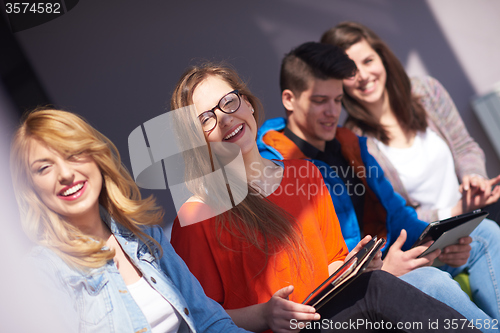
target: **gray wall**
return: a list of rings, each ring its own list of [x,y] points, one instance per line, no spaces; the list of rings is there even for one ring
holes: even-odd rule
[[[438,0],[418,1],[380,0],[361,1],[349,0],[287,0],[239,2],[233,1],[83,0],[71,11],[59,18],[45,24],[14,34],[25,51],[48,94],[56,105],[81,114],[118,146],[126,165],[130,165],[127,144],[128,134],[140,124],[164,112],[175,83],[186,67],[197,59],[226,60],[233,64],[249,83],[251,89],[263,101],[267,118],[283,115],[278,84],[279,65],[283,55],[293,47],[310,40],[317,40],[325,30],[344,20],[354,20],[368,25],[387,41],[412,74],[427,73],[439,79],[450,92],[469,130],[488,155],[487,167],[490,176],[500,173],[500,163],[470,107],[470,97],[494,84],[497,77],[500,81],[500,70],[492,63],[476,64],[482,52],[499,54],[500,46],[493,38],[478,39],[476,34],[471,34],[464,39],[454,33],[454,26],[470,25],[470,30],[484,37],[492,32],[486,29],[478,31],[479,24],[490,18],[489,26],[498,28],[497,15],[478,15],[484,13],[499,12],[499,6],[495,1],[482,0],[474,1],[474,7],[463,0]],[[168,191],[143,191],[147,195],[153,192],[167,211],[166,221],[170,221],[176,216]],[[459,57],[457,50],[473,50],[469,58]],[[471,18],[466,22],[457,23],[451,16]],[[474,67],[467,68],[468,58],[474,60]],[[480,90],[474,82],[483,82]]]

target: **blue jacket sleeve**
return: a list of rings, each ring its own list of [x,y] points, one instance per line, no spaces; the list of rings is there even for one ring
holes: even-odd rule
[[[206,295],[197,279],[191,273],[185,263],[176,253],[164,235],[163,230],[159,227],[150,228],[150,234],[161,246],[163,250],[163,255],[160,261],[161,268],[172,281],[182,295],[188,305],[189,310],[189,314],[193,319],[197,332],[239,332],[248,332],[236,326],[221,305],[208,297]]]
[[[366,141],[366,137],[360,137],[359,142],[361,151],[361,155],[366,168],[367,183],[384,207],[387,213],[386,225],[387,229],[387,240],[389,247],[393,244],[398,237],[402,229],[407,230],[407,239],[402,249],[407,250],[411,248],[428,224],[429,223],[419,220],[415,209],[406,205],[406,201],[395,191],[390,183],[384,176],[384,172],[376,160],[368,151]]]

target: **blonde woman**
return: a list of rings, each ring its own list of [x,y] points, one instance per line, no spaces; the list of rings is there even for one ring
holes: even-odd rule
[[[207,298],[199,284],[166,240],[159,225],[164,214],[152,198],[142,199],[136,185],[121,163],[117,149],[108,139],[75,114],[57,110],[39,110],[26,115],[13,140],[11,155],[12,178],[24,228],[33,241],[40,245],[30,254],[30,261],[44,285],[58,295],[58,304],[49,304],[60,312],[69,332],[244,332],[237,328],[219,305]]]

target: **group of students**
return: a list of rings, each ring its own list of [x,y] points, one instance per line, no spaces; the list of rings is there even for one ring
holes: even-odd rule
[[[313,330],[376,331],[390,328],[400,331],[498,331],[500,315],[499,266],[500,226],[485,219],[473,233],[456,244],[417,259],[429,244],[409,249],[427,224],[424,219],[449,216],[496,203],[500,192],[486,176],[482,150],[471,140],[447,92],[433,78],[411,81],[389,48],[369,29],[356,23],[343,23],[325,33],[320,43],[310,42],[295,48],[283,58],[280,81],[286,118],[269,119],[258,129],[262,106],[234,70],[224,65],[209,63],[188,69],[179,80],[170,102],[180,139],[199,137],[206,143],[208,153],[194,148],[185,154],[192,195],[178,211],[169,244],[159,226],[164,215],[152,197],[143,200],[135,183],[122,164],[116,146],[77,115],[57,110],[37,110],[26,115],[14,137],[11,153],[11,171],[23,227],[38,245],[29,256],[31,266],[36,267],[37,279],[55,294],[53,308],[66,311],[61,317],[70,331],[89,332],[293,332]],[[373,259],[366,272],[318,310],[301,303],[311,292],[374,236],[387,238],[387,247]],[[224,145],[237,147],[245,168],[242,187],[210,182],[199,176],[223,170],[228,175],[242,173],[230,168],[232,156]],[[248,194],[230,209],[221,213],[217,205],[223,189],[232,199],[242,191]],[[472,290],[473,303],[451,277],[467,270]],[[337,125],[342,103],[349,114],[347,125],[363,137]],[[439,175],[427,183],[420,172],[428,162]],[[430,266],[436,258],[447,265],[438,268]],[[430,154],[417,151],[430,146],[437,152]],[[349,184],[363,191],[349,192]],[[452,185],[453,193],[439,191]],[[408,173],[407,163],[416,166]]]

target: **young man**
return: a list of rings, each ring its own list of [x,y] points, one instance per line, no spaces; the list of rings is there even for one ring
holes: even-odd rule
[[[318,166],[330,191],[346,243],[351,250],[366,233],[387,238],[383,269],[397,276],[457,310],[470,320],[499,318],[500,296],[496,282],[500,276],[500,266],[498,258],[491,258],[489,253],[499,253],[500,229],[490,221],[485,221],[473,232],[472,237],[464,237],[458,245],[449,246],[442,252],[436,251],[422,258],[417,258],[426,247],[410,248],[426,226],[426,222],[418,220],[416,212],[393,190],[390,184],[384,177],[382,169],[368,152],[365,138],[360,138],[345,128],[337,127],[343,94],[342,80],[355,74],[357,68],[342,50],[334,46],[311,42],[295,48],[283,58],[280,79],[283,103],[288,118],[277,118],[266,121],[259,131],[258,138],[259,150],[264,157],[278,159],[309,158]],[[451,278],[464,270],[476,272],[470,276],[477,307]],[[447,264],[441,268],[429,267],[436,258]]]

